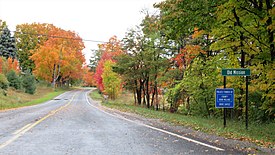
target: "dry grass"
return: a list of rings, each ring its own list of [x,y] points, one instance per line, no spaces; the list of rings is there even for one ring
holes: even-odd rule
[[[25,93],[24,92],[20,90],[16,90],[12,88],[9,88],[7,92],[7,96],[4,96],[1,91],[0,95],[0,110],[14,108],[24,106],[29,102],[36,100],[38,100],[47,96],[51,93],[55,92],[56,91],[52,88],[43,86],[38,86],[36,93],[33,95]],[[33,103],[33,104],[37,104],[38,103]],[[60,93],[56,93],[54,94],[58,94]],[[31,105],[31,104],[27,104],[27,105]]]

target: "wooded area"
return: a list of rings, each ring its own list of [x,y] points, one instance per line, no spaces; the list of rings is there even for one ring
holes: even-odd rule
[[[126,33],[125,38],[121,41],[120,48],[110,48],[113,50],[107,50],[100,48],[96,59],[92,59],[94,65],[98,59],[95,75],[98,88],[104,93],[109,94],[107,84],[105,84],[102,74],[105,66],[101,62],[110,63],[106,60],[114,61],[113,72],[117,73],[115,82],[119,83],[118,77],[122,79],[121,88],[129,90],[134,94],[135,100],[135,104],[145,106],[149,108],[153,107],[157,110],[160,108],[167,108],[172,112],[177,112],[181,105],[181,113],[189,115],[212,116],[218,117],[222,116],[221,110],[215,108],[215,88],[223,88],[223,78],[221,74],[221,68],[250,68],[252,73],[249,82],[249,115],[252,120],[260,122],[269,122],[274,121],[275,115],[275,76],[274,21],[275,15],[274,2],[268,0],[264,1],[250,0],[246,1],[228,0],[212,0],[208,1],[194,0],[167,0],[155,5],[161,12],[154,14],[146,13],[142,23]],[[229,77],[227,80],[227,88],[235,88],[235,107],[229,114],[232,119],[240,120],[244,119],[245,105],[245,77]],[[169,103],[169,107],[160,106],[164,103],[163,98]],[[110,57],[106,59],[106,54]]]
[[[2,74],[0,81],[3,92],[6,96],[5,90],[9,87],[12,87],[16,89],[23,89],[28,93],[32,94],[35,93],[36,86],[36,81],[45,81],[49,83],[54,87],[70,86],[75,81],[83,80],[84,85],[91,85],[92,81],[87,78],[91,78],[92,74],[87,67],[84,66],[85,60],[82,50],[84,49],[84,44],[79,36],[74,31],[67,31],[50,24],[40,24],[38,23],[17,25],[16,30],[13,36],[5,21],[1,21],[0,54],[0,74]]]

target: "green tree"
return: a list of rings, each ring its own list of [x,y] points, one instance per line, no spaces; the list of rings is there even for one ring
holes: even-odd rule
[[[33,94],[35,93],[36,87],[36,81],[34,76],[32,75],[30,74],[32,73],[27,72],[24,76],[23,74],[22,81],[22,85],[26,93]]]
[[[0,34],[2,34],[3,30],[7,25],[5,21],[2,21],[0,18]]]
[[[53,25],[47,24],[40,24],[35,23],[31,24],[25,24],[17,25],[16,28],[15,39],[16,37],[16,44],[18,51],[17,51],[19,63],[22,70],[24,72],[28,70],[32,71],[33,70],[35,66],[34,62],[29,58],[34,54],[30,51],[34,51],[39,48],[39,45],[43,45],[46,40],[48,39],[47,34],[49,32],[50,28]]]
[[[121,91],[122,88],[121,87],[122,82],[121,79],[118,74],[112,71],[112,67],[115,63],[110,60],[107,60],[104,64],[104,70],[102,76],[104,88],[104,92],[113,100],[116,99]]]
[[[15,59],[17,55],[16,45],[14,37],[11,36],[11,33],[7,26],[5,26],[2,31],[1,35],[0,36],[0,56],[2,56],[6,58],[7,60],[10,56],[10,58]]]
[[[1,74],[0,72],[0,89],[2,89],[3,96],[4,94],[6,97],[7,93],[6,92],[8,88],[9,84],[8,80],[7,79],[4,74]]]
[[[274,120],[275,108],[275,98],[273,94],[275,93],[274,85],[275,85],[273,76],[274,68],[275,49],[274,48],[274,8],[272,7],[274,2],[268,0],[266,1],[244,1],[230,0],[219,7],[217,11],[218,19],[216,26],[213,30],[212,33],[217,39],[215,43],[211,45],[211,49],[225,52],[226,57],[231,63],[231,68],[250,68],[252,72],[250,87],[250,96],[262,96],[260,97],[252,98],[250,101],[250,106],[258,111],[264,113],[260,119],[264,121],[269,120]],[[244,86],[239,84],[238,89],[240,90],[238,94],[239,102],[237,105],[239,117],[242,113],[244,108],[248,108],[243,105],[244,99]],[[236,78],[235,83],[244,83],[244,78]],[[256,115],[256,113],[252,115]]]
[[[147,14],[143,20],[140,26],[135,29],[131,29],[127,34],[123,41],[124,49],[127,52],[117,57],[116,56],[117,63],[114,68],[116,72],[122,75],[124,83],[127,89],[131,90],[134,94],[135,100],[135,104],[144,104],[149,108],[155,106],[156,110],[159,108],[158,93],[160,89],[159,78],[164,71],[169,65],[166,55],[165,49],[163,48],[165,40],[161,36],[160,31],[157,29],[158,25],[158,16],[152,15]]]
[[[8,72],[6,76],[8,81],[9,81],[9,86],[15,88],[16,89],[20,89],[21,87],[21,83],[20,78],[17,74],[16,76],[16,72],[13,70],[12,70]]]

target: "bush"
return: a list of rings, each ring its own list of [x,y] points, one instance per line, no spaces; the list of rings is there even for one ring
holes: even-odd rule
[[[7,80],[9,81],[9,85],[10,87],[14,87],[16,89],[20,89],[21,87],[21,81],[19,77],[17,76],[15,71],[13,70],[12,70],[8,72],[7,75]]]
[[[9,85],[9,83],[7,79],[4,74],[0,74],[0,89],[2,89],[3,96],[4,94],[6,97],[7,93],[8,92],[6,92]]]
[[[7,89],[9,85],[9,83],[7,79],[4,74],[0,74],[0,88],[6,90],[7,90]]]
[[[25,93],[34,94],[36,89],[36,84],[35,77],[29,73],[28,73],[22,77],[22,83],[24,90],[25,88]]]

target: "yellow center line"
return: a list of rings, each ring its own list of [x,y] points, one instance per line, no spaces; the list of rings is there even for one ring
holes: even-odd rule
[[[52,116],[58,112],[59,111],[65,108],[70,105],[72,101],[75,96],[75,93],[67,104],[56,109],[49,112],[47,115],[33,123],[28,124],[13,133],[15,135],[12,137],[7,141],[1,144],[0,145],[0,149],[1,149],[7,146],[23,135],[25,133],[34,127],[39,124],[43,121],[51,116]]]
[[[13,134],[15,135],[21,132],[27,128],[32,124],[30,123],[26,125],[20,129],[15,131]]]

